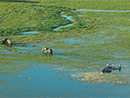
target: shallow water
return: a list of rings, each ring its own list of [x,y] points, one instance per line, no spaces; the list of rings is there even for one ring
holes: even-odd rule
[[[119,85],[115,83],[115,84],[111,85],[111,82],[113,82],[113,79],[106,77],[104,77],[105,81],[110,80],[107,82],[99,82],[99,83],[92,80],[91,79],[96,78],[97,80],[101,78],[97,76],[100,74],[100,66],[95,65],[95,63],[97,62],[97,64],[101,62],[102,63],[104,62],[99,61],[95,61],[94,65],[92,66],[87,66],[88,62],[93,64],[93,62],[92,58],[91,60],[84,59],[82,59],[86,57],[82,56],[83,54],[79,52],[74,53],[68,52],[66,52],[66,48],[61,48],[55,49],[54,47],[54,54],[51,60],[50,58],[49,60],[50,56],[46,56],[41,54],[40,51],[40,42],[36,47],[32,47],[34,46],[33,44],[22,46],[24,47],[16,46],[15,45],[15,49],[21,51],[26,51],[22,53],[37,54],[36,57],[31,56],[30,62],[25,62],[24,60],[20,61],[14,61],[9,63],[14,63],[10,66],[12,66],[16,65],[16,68],[20,69],[17,66],[22,66],[26,65],[27,66],[21,70],[23,71],[17,71],[17,73],[13,74],[0,74],[0,88],[2,88],[0,92],[0,97],[98,97],[128,97],[129,95],[129,91],[130,89],[129,84],[125,83],[126,85],[122,84],[122,81]],[[114,76],[113,78],[117,76],[122,78],[123,76],[125,80],[123,80],[129,82],[129,78],[128,80],[125,79],[130,76],[129,75],[129,67],[125,68],[122,68],[123,71],[119,75],[117,71],[113,72],[111,77]],[[87,41],[85,40],[84,40],[76,38],[65,39],[60,40],[63,41],[65,45],[77,43],[82,43],[82,44]],[[70,69],[65,68],[66,65],[63,64],[67,64],[69,68],[70,67],[71,67],[70,63],[65,63],[65,62],[69,62],[67,61],[74,62],[73,65],[77,65],[76,61],[84,67],[85,65],[88,69],[83,71],[74,68]],[[83,76],[85,76],[84,74],[92,73],[93,76],[91,78],[90,81],[84,81],[84,78],[80,78],[81,75],[77,73],[83,73]],[[62,44],[56,43],[47,42],[46,44],[47,44],[51,45],[51,47],[60,45]],[[40,56],[42,57],[44,63],[36,63],[33,58],[37,60],[41,59]],[[73,45],[73,48],[69,48],[69,50],[80,50],[80,46],[78,49],[76,45]],[[97,36],[91,36],[90,42]],[[64,62],[59,64],[61,65],[59,66],[58,62],[63,60]],[[72,77],[72,75],[77,75],[79,78]],[[89,51],[88,48],[82,48],[82,50],[86,49],[85,50]],[[96,41],[99,42],[101,41],[100,38]],[[46,59],[49,59],[48,61],[50,62],[46,63]],[[98,72],[98,73],[93,75],[94,72]],[[89,45],[89,41],[85,44]],[[55,59],[59,60],[55,62]],[[92,70],[94,69],[99,69],[97,70]],[[15,52],[16,54],[17,56],[17,52]],[[88,57],[86,58],[90,58],[92,57]],[[4,69],[6,70],[6,66]],[[23,58],[26,59],[28,58]],[[43,59],[46,58],[45,60]],[[54,64],[51,63],[53,62]],[[60,70],[57,69],[59,68]],[[117,81],[118,83],[118,78]]]
[[[80,37],[75,37],[64,39],[54,40],[49,42],[35,43],[38,45],[34,46],[33,44],[23,46],[19,45],[14,45],[11,51],[9,51],[5,48],[0,48],[1,53],[0,58],[0,64],[3,64],[0,67],[1,71],[0,78],[0,97],[129,97],[130,85],[130,78],[129,80],[130,73],[129,68],[130,70],[129,63],[130,63],[129,59],[130,55],[126,52],[130,50],[126,48],[120,48],[116,49],[115,45],[112,41],[116,40],[117,32],[113,30],[112,34],[108,35],[104,35],[108,33],[108,32],[104,30],[100,30],[97,34],[89,35],[89,34],[78,36]],[[104,74],[103,81],[97,82],[95,81],[100,79],[100,71],[108,61],[117,64],[121,63],[128,65],[127,67],[123,67],[121,73],[115,71],[110,74]],[[54,56],[46,56],[40,53],[43,46],[48,46],[54,50]],[[120,27],[116,29],[127,29],[129,27]],[[87,75],[91,75],[88,81],[84,79],[88,79]],[[71,17],[67,18],[69,16],[63,16],[67,19],[71,19]],[[71,76],[75,74],[78,78]],[[10,74],[13,70],[15,74]],[[32,32],[28,32],[24,34],[29,34]],[[7,60],[11,60],[8,63]],[[84,69],[83,71],[80,69]]]
[[[99,83],[92,83],[76,81],[74,77],[73,79],[70,75],[76,73],[76,71],[71,70],[66,70],[60,71],[54,70],[54,65],[43,64],[35,63],[31,63],[29,64],[36,65],[35,67],[30,67],[25,70],[18,73],[14,75],[2,74],[0,76],[1,81],[0,84],[2,83],[2,85],[0,85],[0,88],[2,88],[0,94],[1,97],[98,97],[111,97],[111,98],[116,96],[117,97],[129,97],[129,86],[116,85],[112,85]]]
[[[68,24],[64,26],[61,26],[57,28],[53,29],[53,31],[58,31],[58,29],[65,27],[71,26],[75,23],[71,24]]]
[[[65,27],[71,26],[75,23],[74,22],[71,18],[71,16],[63,15],[60,16],[65,18],[66,18],[66,19],[71,21],[73,23],[62,26],[60,26],[52,30],[54,31],[58,31],[58,29]],[[62,11],[61,14],[63,13]]]
[[[77,9],[75,10],[71,10],[74,11],[80,11],[80,12],[84,11],[97,12],[111,12],[112,14],[111,15],[115,14],[112,12],[130,12],[130,10],[100,10],[86,9]],[[73,20],[72,21],[71,16],[63,15],[60,16],[67,18],[66,19],[71,21],[73,23],[62,26],[60,26],[52,30],[54,31],[58,31],[58,29],[69,26],[73,26],[71,25],[75,24]],[[80,17],[83,16],[85,15],[83,15],[76,15]],[[125,28],[121,27],[119,28],[121,29],[125,29],[126,27]],[[62,14],[63,14],[63,12],[59,13]]]
[[[99,10],[87,9],[77,9],[73,11],[86,11],[99,12],[130,12],[130,10]]]
[[[57,55],[57,54],[54,56],[61,58],[69,60],[77,61],[86,62],[86,60],[84,60],[72,58],[67,57],[62,55]]]
[[[21,32],[18,34],[35,34],[39,31],[28,31],[26,32]]]

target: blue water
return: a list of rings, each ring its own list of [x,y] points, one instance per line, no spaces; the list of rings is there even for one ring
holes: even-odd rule
[[[51,69],[55,66],[52,65],[36,63],[35,64],[30,62],[30,64],[28,61],[28,64],[37,65],[28,68],[14,75],[2,74],[0,76],[0,84],[3,84],[1,85],[0,86],[0,97],[4,98],[7,97],[74,97],[106,97],[114,97],[129,97],[129,86],[121,85],[113,85],[107,84],[107,85],[100,83],[96,83],[82,82],[78,81],[71,77],[69,76],[72,74],[76,73],[76,71],[71,71],[63,70],[62,72],[57,70],[55,70]],[[22,62],[21,62],[21,63],[25,64]]]
[[[130,12],[130,10],[99,10],[87,9],[77,9],[73,11],[85,11],[98,12]]]
[[[85,11],[98,12],[130,12],[130,10],[100,10],[86,9],[77,9],[75,10],[71,10],[74,11]],[[74,23],[75,22],[71,19],[71,16],[62,15],[60,16],[67,18],[65,19],[72,21],[70,22],[74,22],[71,24],[69,24],[62,26],[60,26],[52,30],[54,31],[58,31],[59,28],[67,27],[68,26],[72,26]],[[78,15],[79,17],[83,15]],[[63,12],[60,13],[63,14]],[[113,16],[113,13],[112,14]]]
[[[72,23],[73,21],[73,23],[62,26],[56,27],[58,28],[53,29],[53,31],[58,31],[59,27],[60,28],[71,26],[74,24],[74,21],[71,19],[71,16],[61,15],[62,17],[66,18],[66,19],[71,21]],[[62,11],[61,14],[63,13]]]
[[[65,27],[71,26],[75,23],[71,24],[69,24],[62,26],[61,26],[57,28],[53,29],[53,31],[58,31],[58,29]]]
[[[97,12],[130,12],[130,10],[100,10],[86,9],[77,9],[75,10],[71,10],[74,11],[86,11]],[[57,27],[58,28],[53,29],[53,31],[58,31],[59,28],[62,28],[66,27],[71,26],[75,23],[74,22],[71,18],[73,18],[71,16],[63,15],[62,16],[63,12],[63,11],[60,13],[62,17],[66,18],[66,19],[71,21],[73,23],[65,25]],[[20,34],[35,34],[39,31],[28,31],[26,32],[20,32]],[[83,15],[78,15],[79,17]],[[113,15],[114,13],[111,14]],[[121,27],[121,29],[122,29],[122,28]]]
[[[20,32],[20,34],[35,34],[39,31],[28,31],[26,32]]]

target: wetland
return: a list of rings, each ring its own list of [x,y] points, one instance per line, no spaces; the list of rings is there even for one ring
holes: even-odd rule
[[[124,1],[120,0],[119,1],[115,0],[109,2],[101,0],[101,4],[97,1],[81,0],[63,0],[62,2],[59,0],[46,0],[42,1],[38,0],[30,0],[30,2],[7,2],[8,0],[6,2],[0,1],[0,5],[2,5],[0,8],[1,11],[0,16],[0,41],[7,37],[12,40],[13,44],[11,48],[0,43],[0,88],[2,88],[0,91],[0,97],[129,97],[130,87],[130,67],[129,65],[130,53],[129,49],[130,45],[129,41],[130,29],[130,21],[129,17],[130,13],[129,0]],[[123,67],[121,72],[115,71],[109,74],[105,74],[101,75],[100,72],[107,63],[119,64],[128,65]],[[45,55],[41,53],[42,47],[47,47],[53,49],[53,56],[49,55]],[[107,4],[107,6],[100,6]],[[109,4],[115,4],[110,6]]]

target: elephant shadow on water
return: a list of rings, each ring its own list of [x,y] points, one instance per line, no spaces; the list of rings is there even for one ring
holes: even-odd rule
[[[8,47],[4,47],[2,50],[4,51],[2,52],[8,52],[12,51],[12,48]]]
[[[8,51],[12,51],[13,49],[16,50],[17,48],[21,48],[22,47],[26,49],[29,47],[36,47],[37,45],[30,44],[24,43],[19,43],[11,42],[13,41],[7,38],[5,38],[5,39],[1,41],[0,46],[1,44],[4,49],[5,47],[4,51],[7,50]]]
[[[64,55],[69,56],[80,56],[80,54],[72,53],[57,53],[53,55],[60,55],[58,56],[63,55],[66,56]]]
[[[13,43],[14,46],[19,47],[37,47],[37,45],[30,44],[24,43]]]
[[[59,56],[57,55],[62,56],[66,56],[64,55],[71,56],[80,56],[80,54],[73,53],[75,54],[67,53],[56,53],[54,54],[52,49],[45,47],[43,47],[41,51],[43,54],[48,55],[46,54],[50,55],[54,55]]]
[[[6,50],[8,51],[12,51],[12,49],[7,47]]]

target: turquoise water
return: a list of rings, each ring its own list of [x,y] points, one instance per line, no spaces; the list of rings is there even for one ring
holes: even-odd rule
[[[20,32],[20,34],[35,34],[39,31],[28,31],[26,32]]]
[[[84,11],[97,12],[130,12],[130,10],[100,10],[86,9],[77,9],[75,10],[71,10],[74,11],[82,11],[80,12]],[[58,31],[58,29],[63,28],[68,26],[72,26],[74,23],[74,22],[71,18],[71,16],[63,15],[60,16],[67,18],[66,19],[71,21],[73,23],[62,26],[60,26],[52,30],[54,31]],[[80,17],[84,15],[78,15]],[[59,13],[62,14],[63,14],[63,12]],[[110,14],[113,15],[115,13]],[[122,30],[122,27],[121,28]]]
[[[71,16],[64,15],[60,15],[65,18],[67,19],[65,20],[69,20],[73,23],[62,26],[60,26],[52,30],[54,31],[58,31],[58,29],[65,27],[71,26],[75,23],[74,22],[71,18]],[[63,13],[62,11],[61,14]]]
[[[130,10],[99,10],[87,9],[77,9],[73,11],[85,11],[98,12],[130,12]]]
[[[76,81],[74,78],[70,77],[70,75],[75,73],[78,71],[68,70],[61,71],[55,70],[53,69],[54,65],[50,65],[41,63],[35,63],[35,67],[30,67],[14,75],[6,74],[2,74],[0,75],[0,79],[2,79],[2,81],[0,81],[0,89],[0,97],[98,97],[112,97],[110,98],[119,97],[129,97],[129,86],[121,85],[114,85],[98,83],[92,83]],[[31,64],[33,65],[34,63],[28,62],[18,62],[21,63],[26,63]]]
[[[104,98],[112,97],[110,98],[119,97],[123,97],[127,98],[130,96],[129,91],[130,93],[130,86],[128,85],[112,85],[108,83],[107,84],[103,83],[94,83],[77,81],[76,78],[72,78],[71,75],[81,71],[73,71],[72,69],[59,71],[60,70],[54,70],[54,65],[47,64],[41,63],[36,63],[29,61],[31,62],[14,62],[14,64],[26,64],[31,65],[33,66],[29,67],[22,71],[17,73],[18,74],[0,74],[0,97],[4,98],[5,97],[100,97]],[[104,44],[105,41],[108,40],[107,43],[109,43],[110,38],[114,38],[115,36],[116,35],[106,36],[101,35],[107,32],[103,31],[100,31],[99,36],[90,38],[90,41],[86,41],[79,39],[72,39],[74,38],[67,39],[63,39],[64,43],[65,43],[70,46],[75,42],[84,43],[88,45],[91,44]],[[24,53],[28,52],[32,54],[40,54],[40,50],[34,49],[36,48],[32,46],[24,47],[16,46],[15,49],[19,52],[24,52]],[[58,57],[67,60],[76,61],[87,62],[87,60],[82,60],[82,59],[66,57],[65,55],[61,54],[54,54],[55,57]],[[121,76],[123,73],[123,76],[128,76],[129,74],[129,67],[127,68],[123,68],[123,70]],[[22,34],[34,34],[38,32],[36,31],[31,31],[27,32],[23,32]],[[12,51],[11,51],[0,49],[4,51],[4,53],[8,53],[11,54],[16,52]],[[62,15],[62,17],[66,17],[66,19],[71,21],[71,17],[69,16]],[[125,64],[129,64],[129,61],[127,61],[121,60],[120,62]],[[54,51],[58,51],[59,53],[59,50],[63,52],[65,50],[63,49],[54,49]],[[45,44],[49,46],[55,45],[49,42]],[[116,59],[121,55],[115,54],[112,55],[116,57]],[[58,28],[67,27],[67,25],[63,26],[61,26],[56,29],[57,32]],[[121,27],[117,29],[129,29],[125,27]],[[117,62],[116,61],[113,63],[119,63],[118,59]],[[73,24],[68,24],[69,27]],[[123,57],[126,57],[125,53]],[[111,12],[112,12],[116,10],[112,10]],[[105,54],[108,55],[110,54]]]

